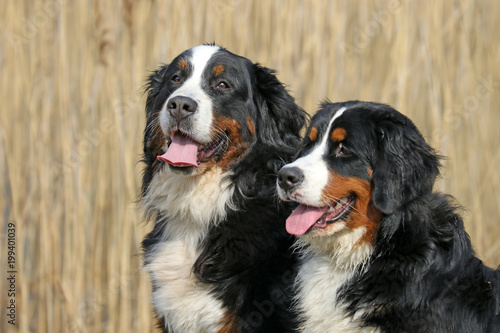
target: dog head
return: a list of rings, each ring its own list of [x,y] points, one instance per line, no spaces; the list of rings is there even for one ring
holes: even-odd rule
[[[433,184],[439,171],[439,162],[434,150],[428,146],[416,127],[408,118],[390,107],[381,104],[354,101],[344,103],[324,104],[319,112],[313,117],[297,159],[280,170],[277,182],[280,199],[299,202],[299,206],[287,220],[287,232],[300,236],[307,243],[317,246],[319,251],[331,252],[343,248],[349,250],[359,245],[367,245],[367,248],[373,248],[383,217],[394,213],[416,198],[432,191]]]
[[[160,68],[151,74],[146,87],[147,97],[146,106],[147,124],[144,141],[144,158],[146,165],[143,180],[143,194],[153,178],[159,171],[184,175],[188,177],[202,175],[214,169],[218,169],[224,172],[238,173],[237,162],[243,162],[256,146],[276,153],[270,160],[277,161],[293,155],[292,147],[297,146],[299,141],[299,132],[305,122],[305,113],[299,108],[272,71],[215,45],[201,45],[188,50],[176,57],[171,63]],[[274,172],[280,168],[276,164]]]

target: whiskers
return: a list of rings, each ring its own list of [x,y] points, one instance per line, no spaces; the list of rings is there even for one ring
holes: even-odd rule
[[[214,134],[214,139],[213,141],[219,142],[224,145],[224,150],[225,150],[229,147],[232,142],[232,141],[227,134],[225,130],[218,125],[216,124],[211,124],[211,130]]]
[[[357,209],[356,209],[353,204],[350,208],[350,210],[364,217],[371,222],[373,223],[376,221],[372,221],[368,216]],[[329,202],[333,201],[336,203],[341,202],[339,201],[343,198],[340,198],[330,195],[326,196],[326,198],[328,201]],[[332,207],[332,203],[327,206]]]
[[[153,135],[150,137],[153,137],[157,135],[158,133],[162,131],[161,127],[159,123],[159,117],[155,117],[148,123],[145,129],[145,131],[146,133],[153,132]]]

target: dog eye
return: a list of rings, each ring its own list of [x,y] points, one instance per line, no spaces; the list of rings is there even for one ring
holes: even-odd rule
[[[174,75],[171,79],[173,82],[178,83],[182,80],[181,79],[179,75]]]
[[[350,156],[350,152],[346,149],[343,143],[339,143],[339,144],[336,150],[335,151],[335,156],[338,157],[343,157]]]
[[[222,81],[217,84],[217,88],[221,89],[225,90],[223,89],[228,89],[229,87],[229,86],[226,82]]]

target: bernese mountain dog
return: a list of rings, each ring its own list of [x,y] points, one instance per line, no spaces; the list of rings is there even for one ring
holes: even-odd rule
[[[279,202],[275,194],[275,179],[280,168],[292,159],[301,142],[300,133],[306,122],[306,114],[294,101],[273,71],[215,45],[201,45],[183,52],[168,65],[162,66],[151,74],[145,88],[147,93],[146,110],[147,124],[144,135],[144,170],[141,201],[148,219],[154,220],[154,228],[143,240],[145,269],[149,274],[153,284],[152,300],[156,314],[165,332],[288,332],[294,329],[294,318],[289,309],[294,275],[292,268],[296,260],[292,252],[293,237],[285,231],[285,221],[294,206]]]
[[[410,119],[387,105],[365,102],[351,101],[343,103],[324,103],[320,111],[312,118],[296,160],[279,170],[277,186],[280,199],[300,203],[286,222],[287,231],[297,236],[297,246],[302,250],[297,279],[296,306],[300,315],[300,328],[302,332],[393,332],[397,333],[434,332],[500,332],[500,272],[487,267],[476,257],[458,211],[459,207],[449,195],[433,192],[433,185],[439,173],[440,163],[435,151],[429,146]]]

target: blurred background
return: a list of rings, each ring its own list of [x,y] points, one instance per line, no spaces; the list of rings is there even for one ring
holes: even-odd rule
[[[419,1],[389,0],[385,1],[207,0],[133,1],[8,0],[0,2],[0,101],[0,207],[3,218],[0,242],[1,332],[154,332],[147,275],[141,271],[140,241],[151,226],[141,222],[141,213],[136,206],[142,166],[140,162],[145,100],[142,89],[148,72],[190,47],[207,42],[215,42],[238,54],[276,70],[300,105],[313,115],[322,100],[340,101],[358,99],[388,103],[413,119],[431,145],[445,156],[443,174],[435,188],[450,193],[466,208],[463,213],[466,226],[479,257],[492,268],[500,264],[500,111],[500,1]],[[15,223],[16,326],[9,325],[6,318],[9,296],[7,223]]]

